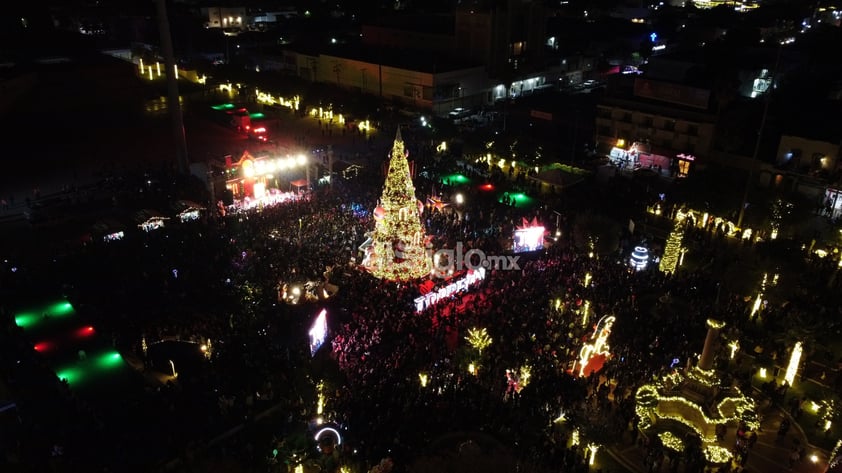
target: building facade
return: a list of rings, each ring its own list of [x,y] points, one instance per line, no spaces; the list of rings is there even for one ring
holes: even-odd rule
[[[669,170],[678,177],[686,176],[697,159],[704,159],[709,156],[715,132],[716,116],[708,110],[709,92],[701,89],[637,78],[632,95],[623,97],[607,96],[597,107],[595,140],[617,163],[632,166],[655,167],[660,166],[660,170]]]
[[[442,65],[438,67],[409,67],[407,62],[396,66],[368,58],[354,58],[341,53],[327,54],[304,52],[286,49],[281,61],[274,63],[289,73],[306,80],[329,84],[404,104],[439,115],[444,116],[456,107],[475,107],[487,104],[492,96],[485,67],[481,66]]]
[[[204,24],[205,28],[218,28],[236,30],[240,30],[245,28],[249,21],[245,7],[207,7],[201,9],[202,15],[206,19]]]

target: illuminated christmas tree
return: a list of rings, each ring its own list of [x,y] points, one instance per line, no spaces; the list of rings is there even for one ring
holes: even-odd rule
[[[664,253],[661,259],[659,267],[660,271],[667,273],[673,273],[679,264],[683,250],[682,243],[684,234],[683,227],[683,222],[677,222],[674,226],[666,242]]]
[[[429,274],[431,269],[431,263],[426,254],[424,245],[426,238],[419,218],[424,205],[417,200],[403,141],[398,128],[392,150],[380,204],[374,211],[376,223],[374,231],[371,237],[372,242],[367,259],[367,268],[377,278],[391,280],[408,280],[420,278]]]

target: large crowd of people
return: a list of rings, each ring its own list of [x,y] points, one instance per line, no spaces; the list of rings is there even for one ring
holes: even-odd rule
[[[37,470],[85,465],[93,471],[143,471],[152,467],[199,464],[198,450],[210,458],[236,458],[246,472],[265,468],[273,447],[317,418],[316,385],[326,385],[323,418],[348,434],[346,457],[367,470],[389,456],[400,471],[433,458],[450,458],[439,440],[454,432],[473,432],[496,439],[486,454],[505,452],[525,471],[589,471],[585,446],[571,444],[569,424],[579,425],[583,436],[601,444],[635,441],[634,391],[638,385],[693,361],[705,334],[705,319],[714,315],[738,330],[748,332],[745,295],[720,288],[716,275],[704,271],[667,273],[631,270],[623,247],[606,254],[593,254],[575,245],[572,214],[559,217],[547,206],[520,208],[500,203],[474,186],[460,186],[434,178],[418,178],[418,196],[466,194],[465,204],[440,208],[429,204],[421,218],[436,248],[454,248],[459,241],[492,255],[508,252],[513,230],[525,217],[549,224],[560,218],[552,246],[523,257],[518,271],[489,270],[484,281],[417,314],[418,284],[377,281],[357,265],[360,244],[373,226],[371,213],[380,191],[364,180],[344,182],[277,205],[170,227],[108,243],[97,242],[52,262],[48,277],[25,268],[6,281],[14,288],[59,287],[80,313],[128,359],[137,360],[145,376],[120,391],[118,399],[84,396],[56,376],[48,360],[31,350],[31,342],[13,322],[13,305],[3,305],[2,376],[20,402],[16,454]],[[601,370],[579,378],[573,367],[583,343],[592,335],[597,321],[608,313],[617,317],[610,339],[611,352]],[[162,381],[152,355],[163,339],[209,344],[213,353],[194,361],[184,360],[180,378]],[[312,281],[331,284],[339,291],[326,300],[289,305],[280,297],[281,287]],[[266,411],[281,413],[271,432],[275,439],[235,434],[218,449],[201,449],[242,424],[248,434]],[[307,339],[308,326],[322,305],[329,313],[331,340],[313,357]],[[464,341],[469,328],[486,328],[493,343],[480,353]],[[701,249],[715,255],[716,249],[737,244],[706,234],[692,234]],[[817,299],[804,297],[785,308],[769,308],[769,314],[804,314]],[[524,373],[515,391],[506,372]],[[498,186],[508,182],[499,172],[489,177]],[[623,241],[636,238],[624,231]],[[101,449],[103,441],[116,448]]]

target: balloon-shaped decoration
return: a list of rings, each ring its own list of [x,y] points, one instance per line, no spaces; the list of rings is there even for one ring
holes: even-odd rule
[[[378,205],[375,209],[373,213],[374,217],[379,220],[385,217],[386,212],[384,208],[383,207]]]
[[[424,208],[425,208],[425,204],[420,200],[417,200],[417,205],[419,214],[423,214]]]

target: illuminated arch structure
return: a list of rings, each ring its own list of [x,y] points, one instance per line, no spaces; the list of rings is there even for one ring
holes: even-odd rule
[[[341,435],[338,429],[328,426],[324,426],[326,427],[322,427],[315,433],[314,438],[316,442],[320,442],[324,436],[328,436],[331,435],[335,437],[336,441],[336,445],[341,445],[342,441]]]
[[[664,435],[660,435],[661,440],[684,437],[670,433],[675,428],[693,431],[700,437],[708,463],[719,464],[730,461],[732,455],[729,449],[717,445],[717,429],[736,425],[741,421],[745,421],[748,427],[753,429],[758,427],[754,415],[754,401],[734,387],[721,387],[719,374],[713,368],[719,334],[725,323],[710,319],[706,322],[708,329],[702,354],[696,366],[678,371],[657,382],[640,386],[636,393],[636,413],[640,421],[639,426],[643,431],[656,426]],[[680,452],[684,448],[678,444],[668,445],[664,445]]]

